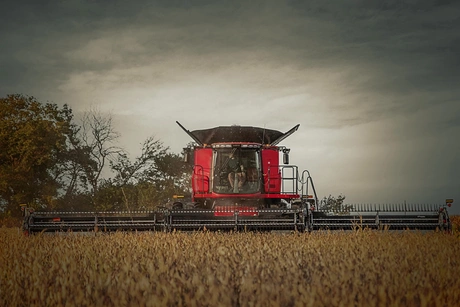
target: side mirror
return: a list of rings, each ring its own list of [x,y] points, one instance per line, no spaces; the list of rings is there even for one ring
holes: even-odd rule
[[[285,164],[289,164],[289,154],[286,152],[284,152],[283,155],[283,163]]]

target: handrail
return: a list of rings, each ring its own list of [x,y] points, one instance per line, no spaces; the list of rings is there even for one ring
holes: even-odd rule
[[[319,202],[319,201],[316,190],[314,186],[313,180],[308,170],[304,170],[302,173],[301,179],[300,182],[302,185],[302,196],[309,195],[308,193],[309,187],[309,181],[311,185],[313,190],[316,206]],[[305,195],[303,192],[303,188],[305,185]],[[309,175],[305,178],[305,174]]]
[[[292,193],[296,193],[299,191],[298,186],[299,181],[298,178],[298,167],[294,165],[285,165],[280,167],[281,171],[281,192],[286,194],[285,181],[291,182],[292,184],[291,188]],[[290,177],[286,176],[285,177],[287,169],[288,170],[292,171],[287,175],[291,174],[291,176]]]

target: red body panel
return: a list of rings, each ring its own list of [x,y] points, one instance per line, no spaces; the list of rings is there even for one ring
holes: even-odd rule
[[[268,194],[279,194],[281,191],[281,175],[279,169],[279,153],[277,148],[266,148],[262,150],[262,162],[264,191]]]
[[[212,154],[212,148],[199,148],[195,150],[194,161],[194,169],[192,177],[192,187],[194,196],[197,194],[202,194],[209,193],[210,176],[211,172]]]

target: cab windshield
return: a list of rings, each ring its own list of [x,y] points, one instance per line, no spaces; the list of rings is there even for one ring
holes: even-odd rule
[[[241,148],[227,148],[215,150],[213,156],[214,167],[213,182],[213,189],[215,193],[232,194],[242,194],[255,193],[260,191],[259,179],[261,174],[260,167],[260,159],[259,150],[253,148],[249,149]]]

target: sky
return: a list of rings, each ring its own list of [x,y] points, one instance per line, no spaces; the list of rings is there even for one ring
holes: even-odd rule
[[[285,132],[297,124],[301,127],[281,144],[291,148],[290,162],[311,172],[319,197],[344,194],[348,203],[398,203],[443,204],[446,198],[455,198],[451,213],[460,214],[460,1],[314,1],[221,1],[217,0],[65,1],[8,1],[1,2],[0,97],[17,93],[36,97],[39,101],[70,105],[77,119],[84,113],[94,108],[113,117],[114,127],[121,135],[119,142],[133,157],[140,152],[142,142],[152,135],[178,154],[191,140],[174,121],[179,122],[190,130],[232,125],[264,127]]]

